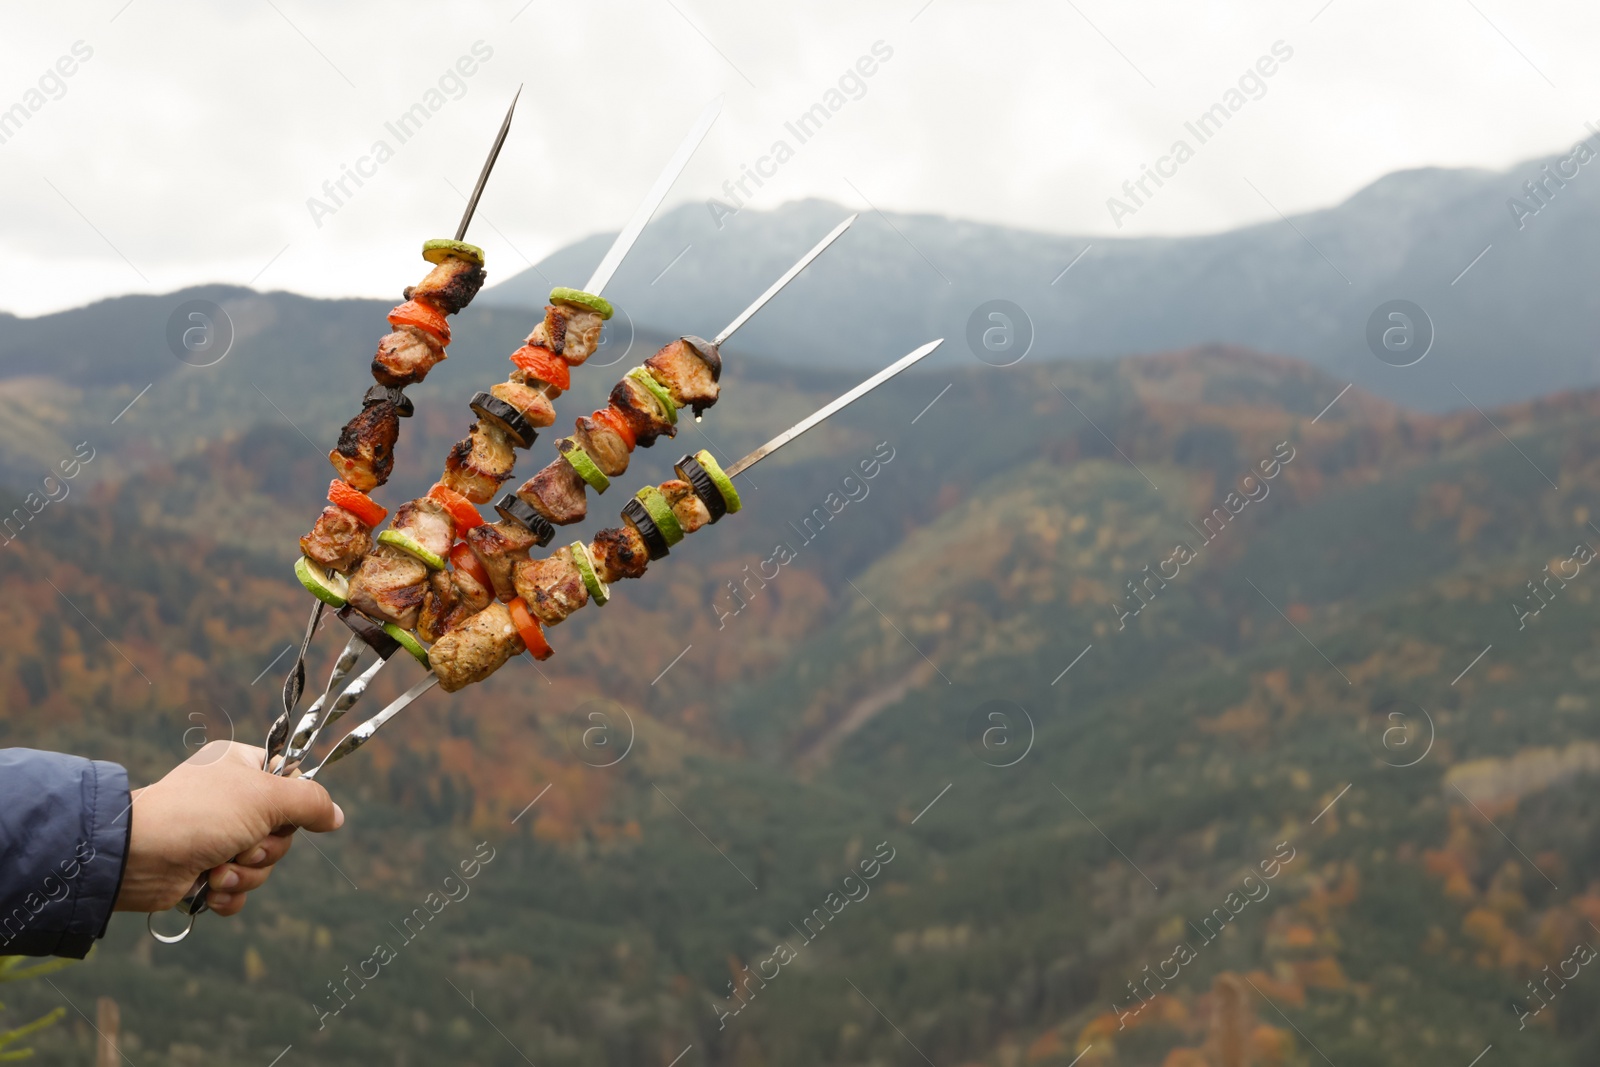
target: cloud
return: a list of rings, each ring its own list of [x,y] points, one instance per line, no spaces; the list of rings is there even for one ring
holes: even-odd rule
[[[1583,49],[1600,29],[1600,10],[1565,0],[1537,14],[1508,5],[1450,6],[1395,8],[1366,0],[1255,5],[1238,2],[1150,11],[1098,0],[989,4],[960,0],[865,5],[834,0],[764,10],[758,19],[734,0],[610,0],[561,8],[515,0],[322,6],[300,0],[198,9],[160,0],[17,8],[0,43],[0,108],[18,100],[80,39],[95,55],[1,152],[0,308],[32,314],[126,291],[160,291],[218,279],[323,295],[395,295],[415,278],[421,240],[450,233],[505,106],[520,81],[529,83],[516,125],[473,231],[501,278],[584,234],[619,227],[705,101],[726,90],[725,113],[667,202],[703,201],[768,147],[783,121],[813,104],[876,39],[895,48],[895,61],[751,202],[759,209],[809,195],[891,210],[934,212],[1062,233],[1109,233],[1105,198],[1169,147],[1184,121],[1212,101],[1275,39],[1292,41],[1297,58],[1215,147],[1121,233],[1204,232],[1277,217],[1241,179],[1247,176],[1286,213],[1333,203],[1389,170],[1426,164],[1500,166],[1570,144],[1598,78]],[[390,122],[480,38],[496,51],[465,93],[319,230],[304,202],[368,150]]]

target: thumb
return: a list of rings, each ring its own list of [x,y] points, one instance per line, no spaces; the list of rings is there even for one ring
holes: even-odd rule
[[[277,809],[275,815],[280,815],[297,827],[316,832],[328,832],[339,828],[344,823],[344,814],[321,784],[301,778],[285,778],[265,775],[268,781],[270,798]]]

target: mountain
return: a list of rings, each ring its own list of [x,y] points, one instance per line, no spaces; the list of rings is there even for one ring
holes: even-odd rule
[[[975,358],[967,339],[993,324],[976,309],[999,298],[1021,306],[1032,327],[1031,360],[1099,358],[1222,342],[1290,355],[1391,400],[1428,411],[1518,400],[1600,381],[1595,345],[1600,305],[1589,282],[1600,265],[1600,184],[1585,166],[1553,156],[1498,172],[1430,168],[1390,174],[1334,207],[1214,235],[1156,238],[1051,235],[940,217],[867,211],[844,237],[741,333],[729,350],[755,358],[864,369],[936,336],[948,337],[947,365]],[[606,294],[639,326],[711,336],[851,209],[812,199],[765,212],[747,208],[728,218],[700,203],[681,206],[652,222]],[[483,302],[526,307],[542,304],[552,284],[582,285],[610,242],[607,234],[581,240],[484,292]],[[1401,369],[1379,361],[1368,347],[1368,322],[1380,306],[1398,298],[1418,303],[1432,322],[1435,341],[1422,362]],[[1545,182],[1542,201],[1523,189],[1528,181]]]
[[[1600,987],[1575,978],[1538,1001],[1530,989],[1600,922],[1592,682],[1600,673],[1587,545],[1600,493],[1600,389],[1439,416],[1406,409],[1296,360],[1212,346],[1120,360],[917,369],[741,478],[746,505],[551,633],[558,654],[537,669],[521,659],[475,690],[423,699],[327,781],[351,818],[342,832],[299,845],[239,920],[205,920],[182,947],[159,947],[126,915],[91,961],[8,991],[0,1025],[115,996],[130,1061],[172,1067],[280,1054],[318,1064],[943,1064],[1210,1067],[1470,1061],[1486,1048],[1519,1061],[1576,1066],[1600,1052]],[[348,383],[346,331],[371,330],[372,308],[225,293],[280,310],[221,365],[175,368],[113,426],[124,399],[83,380],[75,412],[93,411],[101,480],[44,507],[0,554],[0,590],[19,609],[0,655],[0,744],[55,746],[124,761],[143,782],[207,737],[257,738],[272,715],[283,647],[298,639],[307,604],[287,568],[329,476],[319,452]],[[859,378],[859,371],[744,360],[729,369],[727,401],[634,461],[638,480],[658,477],[689,446],[735,456]],[[419,394],[405,476],[386,503],[419,486],[464,416],[444,403],[490,365],[463,348]],[[36,1036],[43,1062],[85,1062],[95,1033],[72,1022]],[[193,438],[130,463],[117,455],[187,420]],[[380,677],[371,707],[420,676],[404,661]],[[525,316],[493,314],[473,332],[514,334]],[[614,519],[614,490],[572,536]],[[309,674],[318,680],[339,640],[323,634]]]

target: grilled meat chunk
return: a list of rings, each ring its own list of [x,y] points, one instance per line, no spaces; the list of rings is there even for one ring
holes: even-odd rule
[[[687,481],[674,479],[660,484],[659,490],[673,511],[681,528],[685,534],[692,533],[710,523],[710,512]]]
[[[558,457],[522,485],[517,491],[517,496],[534,508],[553,524],[564,525],[582,521],[586,515],[586,484],[566,459]]]
[[[524,648],[506,607],[499,603],[492,603],[442,636],[430,649],[430,664],[440,680],[440,686],[447,692],[454,692],[487,678]]]
[[[464,572],[439,571],[429,574],[426,591],[417,625],[417,632],[426,641],[434,643],[488,605],[492,599],[490,592]]]
[[[575,438],[608,478],[618,477],[628,469],[630,453],[625,442],[615,430],[589,416],[577,419]]]
[[[392,522],[392,528],[413,538],[429,551],[442,558],[448,555],[454,540],[454,522],[449,513],[439,502],[429,497],[422,497],[407,502],[399,508]]]
[[[455,444],[448,455],[445,472],[441,479],[444,484],[476,504],[482,504],[490,501],[502,483],[510,478],[515,462],[514,448],[508,436],[496,426],[481,422],[474,424],[468,436]]]
[[[399,434],[399,418],[395,405],[387,401],[381,401],[367,406],[343,427],[336,446],[329,454],[330,461],[341,479],[362,492],[367,492],[386,482],[394,466],[393,449]]]
[[[470,602],[476,602],[478,606],[477,610],[496,598],[492,586],[483,585],[469,573],[463,570],[453,569],[450,573],[461,596]]]
[[[715,404],[719,396],[719,387],[712,370],[687,341],[679,339],[665,346],[645,361],[645,365],[659,382],[667,388],[680,407],[692,407],[697,416],[705,408]]]
[[[437,264],[420,284],[406,288],[403,294],[406,300],[423,298],[447,314],[455,314],[470,304],[486,280],[484,269],[476,264],[451,256]]]
[[[537,324],[524,343],[543,346],[564,357],[570,365],[579,366],[591,356],[598,346],[604,321],[597,312],[584,308],[558,304],[547,306],[545,318]]]
[[[619,528],[603,529],[597,533],[591,545],[591,554],[598,576],[602,582],[611,583],[623,578],[639,578],[643,576],[649,562],[648,551],[637,531],[626,525]]]
[[[624,376],[613,388],[609,396],[609,402],[626,420],[640,447],[650,447],[659,436],[674,437],[677,429],[668,419],[655,396],[644,386],[630,376]]]
[[[415,627],[427,587],[428,568],[414,557],[396,548],[380,544],[363,558],[350,583],[348,599],[358,610],[408,629]]]
[[[400,387],[422,381],[436,364],[446,358],[443,346],[433,337],[417,327],[404,325],[382,338],[370,369],[376,381],[385,386]]]
[[[544,380],[536,375],[532,374],[517,366],[508,376],[508,382],[525,386],[544,395],[548,399],[552,401],[557,399],[563,394],[564,390],[557,386]]]
[[[534,428],[543,428],[553,425],[555,418],[555,409],[544,392],[522,382],[509,380],[492,386],[489,393],[520,411]]]
[[[299,543],[304,555],[327,568],[347,574],[372,547],[373,541],[370,529],[353,514],[341,507],[330,505],[325,507],[309,533],[301,538]]]
[[[487,571],[493,584],[495,596],[508,601],[516,596],[512,573],[514,564],[527,559],[530,549],[537,544],[533,534],[524,527],[514,522],[501,521],[480,526],[467,532],[466,539],[469,546]]]
[[[580,572],[572,559],[573,549],[568,545],[547,559],[521,561],[514,567],[514,581],[517,593],[544,625],[556,625],[588,602],[589,594]]]

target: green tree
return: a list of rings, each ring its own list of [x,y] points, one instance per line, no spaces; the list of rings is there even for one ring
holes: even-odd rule
[[[58,1006],[50,1012],[20,1027],[0,1030],[0,1062],[18,1061],[32,1057],[35,1051],[30,1048],[11,1048],[29,1036],[58,1022],[65,1013],[65,1009]],[[45,975],[69,965],[70,961],[57,960],[26,966],[27,957],[0,957],[0,983],[24,980]],[[0,1010],[4,1010],[4,1005],[0,1003]]]

